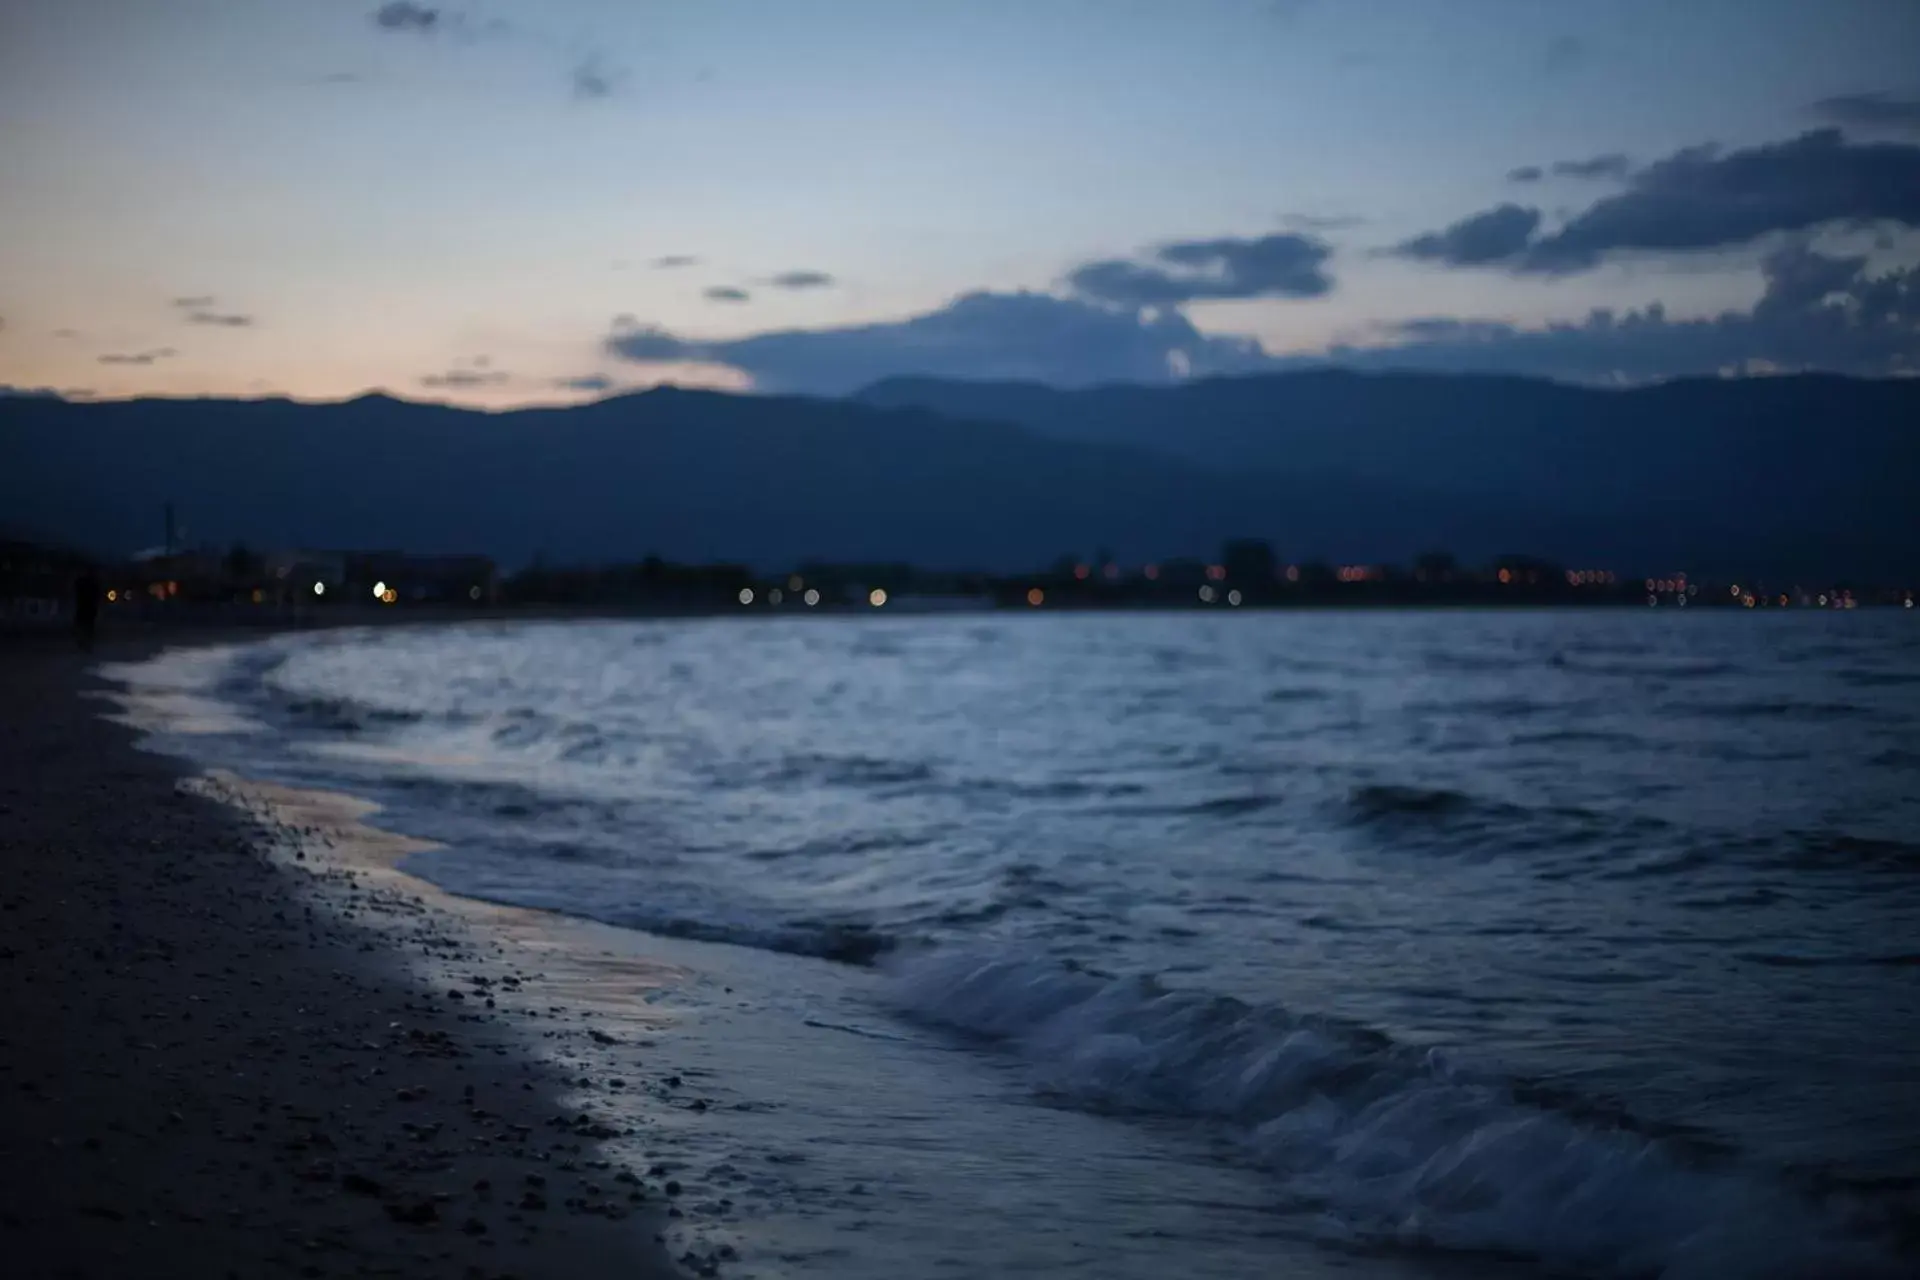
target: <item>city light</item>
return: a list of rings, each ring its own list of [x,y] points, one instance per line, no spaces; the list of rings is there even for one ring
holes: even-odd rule
[[[805,604],[809,607],[817,606],[821,598],[818,589],[807,588],[803,597]]]
[[[387,586],[384,581],[377,581],[373,586],[372,591],[373,595],[376,600],[384,600],[388,590]]]
[[[741,588],[738,594],[738,600],[741,605],[751,605],[755,598],[755,592],[750,588]]]
[[[1498,572],[1498,579],[1501,584],[1509,584],[1512,580],[1512,576],[1509,570],[1505,568],[1501,568]]]
[[[788,580],[788,589],[796,593],[800,592],[804,586],[803,579],[798,575],[792,575]]]
[[[107,593],[106,597],[109,602],[115,602],[118,596],[117,590],[109,589]]]
[[[398,594],[396,589],[388,586],[382,596],[382,602],[389,605],[393,605],[397,602]]]
[[[1037,586],[1029,589],[1026,594],[1026,599],[1029,606],[1038,607],[1044,603],[1045,597],[1044,591]]]
[[[470,600],[477,601],[481,599],[482,593],[481,586],[475,585],[469,588],[469,596]]]
[[[875,587],[870,593],[868,598],[870,605],[876,608],[882,607],[887,603],[888,595],[884,589]]]
[[[783,603],[784,598],[784,594],[780,588],[772,588],[768,594],[768,600],[771,605],[777,606]]]
[[[1297,565],[1289,565],[1286,570],[1286,578],[1289,583],[1297,583],[1300,578],[1300,571]]]
[[[1211,585],[1202,585],[1198,591],[1198,597],[1202,602],[1210,604],[1214,602],[1216,598],[1216,591]]]
[[[1232,589],[1228,591],[1227,600],[1228,604],[1233,607],[1239,607],[1242,603],[1242,593],[1237,589]]]
[[[325,583],[316,580],[312,585],[312,591],[315,596],[323,596],[325,593]]]
[[[1077,564],[1074,569],[1074,575],[1077,580],[1086,580],[1090,572],[1089,566],[1085,564]]]

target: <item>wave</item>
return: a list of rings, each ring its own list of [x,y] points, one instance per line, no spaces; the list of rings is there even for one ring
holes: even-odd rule
[[[1658,660],[1643,662],[1627,662],[1589,659],[1563,652],[1555,654],[1550,660],[1550,665],[1582,674],[1657,679],[1698,679],[1738,674],[1744,669],[1735,663],[1711,660]]]
[[[1409,1048],[1375,1031],[1201,992],[1168,989],[1149,977],[1113,977],[1032,957],[937,951],[897,957],[890,965],[894,997],[906,1016],[1011,1048],[1033,1066],[1039,1091],[1056,1100],[1098,1112],[1186,1117],[1223,1127],[1251,1158],[1281,1179],[1290,1206],[1311,1213],[1341,1239],[1520,1257],[1592,1275],[1687,1277],[1898,1274],[1883,1242],[1857,1236],[1836,1210],[1706,1149],[1638,1128],[1600,1107],[1568,1110],[1548,1105],[1549,1092],[1457,1069],[1440,1053]]]
[[[1432,788],[1394,784],[1368,784],[1354,788],[1349,795],[1349,803],[1362,818],[1389,818],[1403,816],[1448,815],[1462,813],[1479,806],[1479,802],[1462,792],[1446,788]]]

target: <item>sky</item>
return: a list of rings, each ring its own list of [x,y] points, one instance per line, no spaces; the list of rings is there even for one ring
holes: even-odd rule
[[[0,0],[0,385],[108,398],[142,394],[346,397],[368,390],[480,406],[567,402],[660,383],[835,395],[891,375],[1027,378],[1068,385],[1284,370],[1331,360],[1356,367],[1510,371],[1593,383],[1820,368],[1876,376],[1920,371],[1920,0],[728,0]]]

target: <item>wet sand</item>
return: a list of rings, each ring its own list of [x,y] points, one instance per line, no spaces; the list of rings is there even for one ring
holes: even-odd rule
[[[591,1037],[515,951],[390,868],[405,846],[356,838],[355,815],[309,799],[304,831],[287,826],[301,799],[183,777],[180,764],[134,748],[135,730],[106,720],[86,670],[96,661],[139,659],[147,643],[107,646],[89,658],[52,642],[0,646],[0,1258],[9,1277],[639,1277],[675,1275],[659,1237],[677,1184],[607,1159],[596,1143],[620,1134],[602,1116],[562,1105],[569,1083],[527,1047],[529,1036]],[[225,785],[245,804],[274,803],[264,824],[207,792]],[[710,1273],[718,1259],[690,1258],[688,1269]]]

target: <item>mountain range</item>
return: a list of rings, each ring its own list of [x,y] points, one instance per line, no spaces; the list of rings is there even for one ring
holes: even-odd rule
[[[1920,380],[1860,380],[1820,375],[1692,380],[1617,391],[1506,377],[1320,371],[1150,387],[1117,385],[1087,389],[915,379],[885,380],[844,401],[657,389],[570,407],[481,412],[372,395],[338,403],[205,399],[72,402],[41,396],[0,397],[0,520],[112,555],[157,543],[168,500],[195,541],[487,552],[503,560],[613,561],[658,555],[782,567],[806,558],[910,561],[931,568],[1018,569],[1103,549],[1126,562],[1213,552],[1225,537],[1267,537],[1284,558],[1385,562],[1443,548],[1470,560],[1516,551],[1631,572],[1670,571],[1920,577]]]

